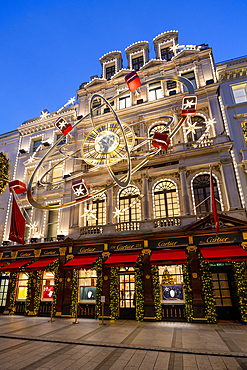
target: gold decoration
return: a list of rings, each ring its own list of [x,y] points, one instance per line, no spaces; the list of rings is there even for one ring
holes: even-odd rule
[[[68,254],[66,257],[67,262],[75,257],[74,256],[73,254],[72,254]]]
[[[150,275],[148,274],[147,273],[145,277],[147,280],[150,279]]]
[[[71,280],[71,278],[69,276],[67,279],[67,282],[70,282]],[[61,280],[63,279],[61,278],[60,278]]]
[[[148,248],[148,240],[144,240],[144,248]]]
[[[71,253],[72,255],[73,249],[72,251],[72,246],[69,246],[69,253]]]
[[[17,257],[18,251],[12,251],[11,253],[11,257],[12,259],[16,259]]]
[[[193,236],[188,236],[189,244],[193,244]]]
[[[194,245],[190,245],[186,248],[188,252],[196,252],[197,248],[198,247]]]
[[[247,242],[242,242],[241,245],[244,249],[247,248]]]
[[[106,282],[109,278],[106,274],[103,278]]]
[[[109,258],[110,254],[111,256],[110,252],[103,252],[102,254],[102,258]]]
[[[60,276],[59,281],[59,283],[62,283],[63,280]]]
[[[143,249],[141,253],[143,255],[151,255],[151,251],[152,252],[150,249],[144,249],[146,250]]]
[[[104,243],[104,251],[108,251],[108,243]]]
[[[192,273],[192,277],[195,279],[197,279],[198,275],[197,273]]]
[[[35,283],[36,285],[37,280],[35,277],[33,280],[34,285]]]
[[[3,252],[1,252],[0,255],[0,260],[1,260],[3,256]]]
[[[41,253],[41,249],[36,249],[35,248],[34,253],[35,258],[39,258]]]
[[[60,256],[65,256],[67,249],[67,247],[61,247],[59,248]]]
[[[246,240],[247,238],[247,232],[242,232],[243,239]]]

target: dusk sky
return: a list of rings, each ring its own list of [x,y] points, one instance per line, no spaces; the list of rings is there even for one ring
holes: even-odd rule
[[[179,30],[179,44],[197,44],[207,43],[212,47],[215,63],[246,55],[247,51],[246,34],[247,1],[214,0],[200,1],[172,1],[151,0],[135,1],[63,0],[8,1],[2,0],[0,4],[1,72],[0,114],[0,133],[4,133],[15,129],[25,121],[40,115],[42,110],[47,109],[51,112],[57,110],[67,102],[71,97],[76,96],[76,91],[81,83],[88,81],[93,74],[101,75],[101,67],[99,58],[106,53],[115,50],[121,51],[123,58],[123,67],[127,67],[125,48],[135,42],[144,40],[149,41],[150,59],[155,57],[152,39],[159,34],[171,30]]]

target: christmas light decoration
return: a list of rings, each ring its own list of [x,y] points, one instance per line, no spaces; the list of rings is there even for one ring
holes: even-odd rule
[[[110,319],[113,320],[117,320],[119,317],[118,309],[119,303],[119,292],[118,275],[119,267],[111,267],[110,270]]]
[[[159,269],[157,265],[152,265],[151,268],[152,273],[153,291],[154,307],[155,315],[155,319],[158,321],[162,320],[162,311],[161,296],[161,292],[159,278]]]
[[[81,179],[74,182],[72,182],[72,189],[75,195],[76,195],[75,199],[76,201],[80,201],[80,200],[84,199],[89,196],[89,191],[88,187],[86,183],[83,179]]]
[[[144,319],[144,298],[143,279],[143,265],[142,260],[140,255],[137,259],[136,264],[135,272],[136,298],[136,320],[141,323]]]
[[[125,80],[127,84],[130,91],[131,92],[135,91],[137,89],[141,86],[141,83],[138,75],[136,71],[133,71],[125,77]]]
[[[65,136],[72,130],[72,125],[65,120],[65,118],[61,117],[60,117],[55,121],[54,125],[57,130]]]

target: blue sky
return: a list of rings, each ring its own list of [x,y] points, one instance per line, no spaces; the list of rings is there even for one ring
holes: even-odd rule
[[[153,38],[159,34],[169,30],[179,30],[179,44],[195,44],[208,43],[213,49],[214,59],[218,62],[247,54],[246,31],[247,1],[212,0],[204,1],[169,1],[145,0],[141,1],[95,0],[41,0],[23,1],[15,0],[10,2],[2,0],[0,4],[0,38],[1,52],[0,65],[1,69],[0,116],[0,134],[15,129],[26,120],[39,116],[41,111],[46,108],[51,112],[58,109],[72,97],[76,95],[76,91],[81,83],[90,80],[90,76],[101,73],[101,67],[99,59],[103,54],[113,50],[119,50],[123,52],[124,68],[127,64],[124,51],[126,47],[135,42],[143,40],[149,41],[150,53],[150,58],[154,57]]]

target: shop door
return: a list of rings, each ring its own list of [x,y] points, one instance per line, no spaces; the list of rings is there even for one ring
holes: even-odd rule
[[[212,272],[212,278],[214,295],[216,303],[216,309],[217,315],[219,320],[238,320],[238,313],[236,308],[236,304],[234,287],[232,274],[230,269],[220,269],[214,269]]]
[[[9,274],[2,274],[2,276],[0,278],[0,313],[3,313],[5,309],[7,297],[8,288],[9,284]]]
[[[136,304],[135,299],[136,295],[135,294],[135,274],[133,273],[129,273],[125,272],[127,273],[120,273],[119,276],[119,290],[120,298],[119,296],[120,314],[120,318],[123,319],[135,319],[135,311],[136,313],[135,304]]]

